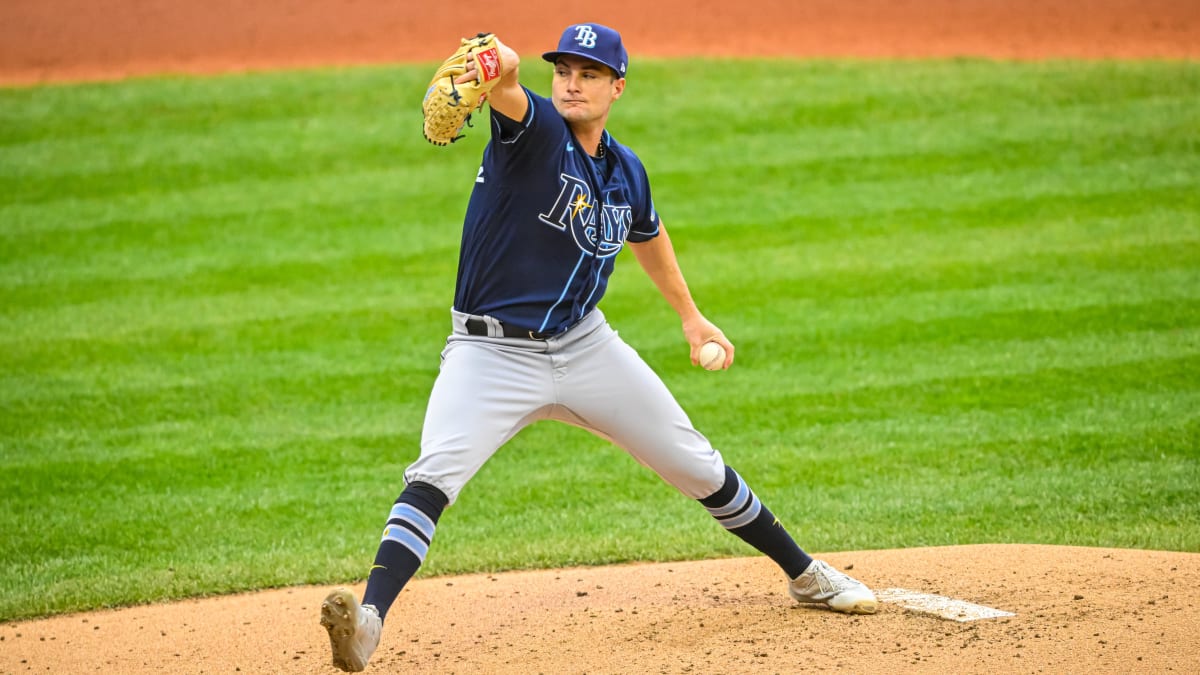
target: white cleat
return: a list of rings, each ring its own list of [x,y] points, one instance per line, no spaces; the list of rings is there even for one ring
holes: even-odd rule
[[[320,624],[328,631],[331,645],[333,665],[343,671],[358,672],[363,670],[379,643],[382,625],[378,612],[373,605],[360,605],[351,591],[345,588],[338,588],[331,592],[322,603]]]
[[[867,586],[843,573],[836,570],[822,561],[814,560],[802,574],[789,583],[788,591],[792,598],[803,604],[823,604],[837,611],[856,614],[872,614],[877,611],[878,603],[874,594]]]

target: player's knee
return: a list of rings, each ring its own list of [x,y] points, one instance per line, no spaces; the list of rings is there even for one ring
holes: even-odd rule
[[[740,483],[739,478],[735,471],[727,465],[723,467],[721,484],[714,490],[702,497],[698,498],[701,503],[707,507],[711,507],[720,506],[730,502],[736,495],[740,488]]]
[[[450,502],[449,498],[443,491],[431,484],[420,481],[415,481],[408,484],[398,500],[412,504],[427,514],[440,514]]]
[[[672,477],[666,477],[681,493],[690,498],[699,500],[712,495],[720,490],[726,484],[725,467],[717,455],[717,462],[696,463]]]

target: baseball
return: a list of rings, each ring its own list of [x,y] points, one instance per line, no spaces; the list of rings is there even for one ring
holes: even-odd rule
[[[715,342],[707,342],[701,348],[699,352],[698,359],[701,366],[707,370],[718,370],[723,367],[726,357],[726,353],[723,347],[719,344]]]

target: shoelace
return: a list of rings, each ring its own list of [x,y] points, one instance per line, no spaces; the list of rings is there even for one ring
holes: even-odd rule
[[[859,585],[847,575],[837,570],[826,564],[820,564],[817,568],[818,575],[824,578],[828,583],[831,588],[830,590],[838,592],[854,588]]]

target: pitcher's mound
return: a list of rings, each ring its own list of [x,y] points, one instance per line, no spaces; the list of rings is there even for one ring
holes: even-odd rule
[[[797,606],[786,596],[784,575],[765,557],[518,572],[421,579],[410,584],[388,617],[383,640],[367,672],[478,673],[779,673],[822,670],[898,672],[1194,672],[1200,665],[1200,635],[1194,618],[1200,605],[1200,554],[1030,545],[979,545],[897,550],[832,553],[818,556],[878,590],[903,589],[1013,614],[988,618],[905,609],[902,592],[892,591],[876,616],[852,616]],[[0,625],[0,672],[330,673],[327,637],[318,623],[319,605],[328,588],[304,587]]]

